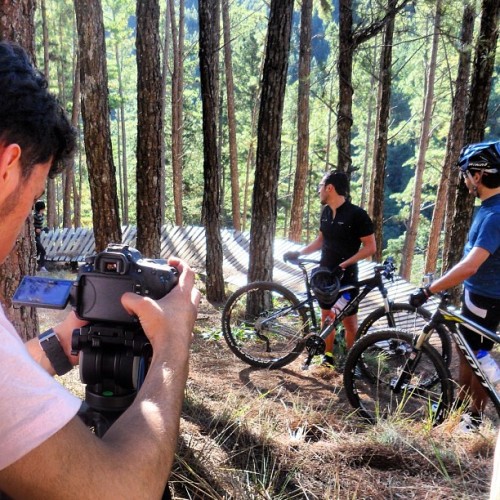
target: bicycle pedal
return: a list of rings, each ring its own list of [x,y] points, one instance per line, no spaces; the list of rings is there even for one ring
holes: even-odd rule
[[[302,370],[305,371],[309,370],[310,366],[313,356],[311,355],[309,355],[306,359],[301,367]]]

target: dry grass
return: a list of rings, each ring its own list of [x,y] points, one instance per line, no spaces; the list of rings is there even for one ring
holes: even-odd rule
[[[439,427],[431,428],[402,421],[380,422],[374,426],[368,426],[354,416],[343,393],[341,375],[315,368],[308,372],[300,371],[300,360],[283,369],[271,371],[251,369],[233,356],[222,340],[206,340],[201,333],[218,330],[220,322],[220,312],[205,302],[201,307],[193,348],[190,375],[186,391],[177,456],[170,486],[176,498],[245,499],[470,499],[486,498],[490,482],[497,421],[484,424],[480,433],[465,435],[454,432],[459,416],[455,415]],[[76,369],[60,380],[81,398],[83,393]],[[49,325],[58,313],[42,312],[41,324]]]

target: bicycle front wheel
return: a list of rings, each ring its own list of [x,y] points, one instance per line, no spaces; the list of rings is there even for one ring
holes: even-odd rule
[[[224,338],[232,352],[242,360],[252,366],[264,368],[277,368],[282,367],[290,363],[298,357],[304,348],[303,338],[308,330],[308,321],[307,310],[290,290],[278,284],[270,282],[253,282],[239,289],[230,296],[224,308],[222,315],[222,326]]]
[[[371,333],[390,328],[396,328],[414,334],[419,334],[424,326],[431,318],[431,312],[422,307],[416,308],[406,303],[392,303],[390,311],[388,313],[384,307],[380,307],[375,310],[366,317],[358,329],[356,336],[357,340],[370,331]],[[437,325],[428,341],[441,355],[446,365],[449,366],[452,355],[452,344],[449,332],[444,325]]]
[[[391,417],[395,419],[427,421],[433,424],[439,422],[445,417],[453,399],[453,388],[450,373],[440,355],[431,345],[424,344],[420,352],[413,347],[413,335],[396,329],[388,329],[366,335],[360,338],[348,353],[344,373],[344,385],[347,397],[352,406],[358,410],[360,415],[372,423]]]

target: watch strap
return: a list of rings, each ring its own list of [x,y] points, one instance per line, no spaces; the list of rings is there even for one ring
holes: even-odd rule
[[[71,370],[73,366],[68,359],[64,351],[54,330],[52,328],[39,335],[39,343],[53,367],[57,375],[63,375]]]

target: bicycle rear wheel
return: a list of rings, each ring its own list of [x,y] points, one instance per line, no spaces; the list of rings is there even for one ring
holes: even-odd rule
[[[304,348],[303,337],[308,332],[308,318],[306,310],[294,294],[286,288],[278,284],[270,282],[253,282],[239,289],[230,296],[224,308],[222,315],[222,326],[224,338],[232,352],[242,360],[252,366],[264,368],[278,368],[290,363],[297,358]]]
[[[422,307],[414,308],[410,304],[402,303],[392,303],[390,312],[386,312],[385,307],[379,307],[367,316],[359,327],[356,336],[357,340],[370,331],[371,333],[391,328],[396,328],[414,334],[420,334],[422,327],[431,319],[431,312]],[[444,325],[438,325],[427,342],[432,346],[440,353],[446,365],[449,366],[452,355],[452,344],[449,332]]]
[[[438,423],[445,417],[453,399],[453,387],[450,373],[440,355],[432,346],[425,344],[419,353],[413,346],[413,335],[393,328],[366,335],[360,338],[348,353],[344,373],[344,385],[347,397],[352,406],[358,410],[360,415],[372,423],[389,417]]]

